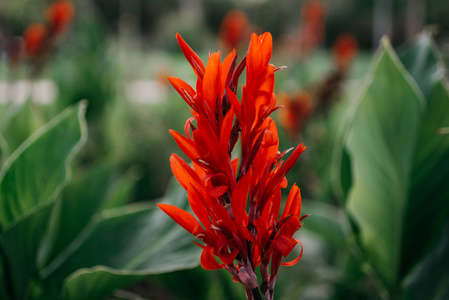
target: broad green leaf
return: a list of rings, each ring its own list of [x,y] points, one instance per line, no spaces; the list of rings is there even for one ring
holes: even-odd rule
[[[302,230],[310,231],[320,236],[327,242],[331,243],[334,247],[338,247],[342,249],[346,249],[346,232],[349,226],[345,221],[344,217],[341,211],[337,208],[322,202],[307,202],[303,201],[303,206],[302,211],[305,211],[311,215],[304,220],[305,225]]]
[[[4,228],[11,222],[37,205],[49,201],[51,197],[56,195],[65,183],[67,178],[67,165],[77,149],[84,140],[84,121],[83,116],[86,104],[81,104],[67,109],[38,130],[21,145],[8,159],[0,172],[0,226]]]
[[[134,190],[136,183],[140,176],[139,171],[136,167],[132,167],[123,174],[116,179],[114,181],[109,191],[104,203],[103,209],[109,209],[119,207],[129,202],[132,194]]]
[[[58,215],[57,230],[54,245],[50,255],[45,261],[52,260],[70,244],[90,222],[92,217],[98,212],[102,206],[111,183],[113,175],[113,167],[109,165],[102,165],[91,170],[82,176],[75,177],[64,189],[61,193],[58,201],[60,201]]]
[[[62,284],[62,280],[80,268],[91,268],[70,277],[65,286],[65,291],[73,291],[77,289],[86,289],[86,287],[72,286],[88,279],[77,280],[76,276],[90,276],[99,283],[91,288],[111,293],[117,286],[118,276],[122,276],[126,286],[131,282],[127,276],[148,275],[195,267],[199,262],[199,253],[201,249],[193,243],[194,237],[181,228],[160,210],[149,204],[135,204],[107,211],[101,213],[93,224],[71,245],[67,251],[55,259],[47,268],[42,271],[42,276],[54,285]],[[174,205],[182,206],[187,202],[184,191],[179,187],[168,196]],[[114,270],[103,279],[97,277],[108,272],[105,268],[98,274],[98,265]],[[106,278],[114,278],[111,282]],[[91,290],[94,295],[97,290]]]
[[[126,287],[145,278],[145,275],[131,274],[129,272],[119,271],[103,267],[95,267],[90,269],[80,269],[74,273],[66,280],[63,299],[67,300],[88,299],[102,299],[111,294],[114,290]]]
[[[6,281],[6,273],[5,275],[6,270],[6,266],[3,260],[3,258],[4,257],[0,256],[0,299],[8,299],[12,297],[8,296],[7,289],[11,289],[10,284],[9,285]]]
[[[418,134],[418,138],[411,176],[408,203],[404,216],[403,223],[407,228],[402,237],[402,250],[403,260],[401,273],[404,277],[408,272],[421,257],[432,250],[449,212],[449,137],[438,134],[438,129],[449,124],[449,94],[447,86],[444,81],[436,83],[428,99],[429,106],[422,119]]]
[[[410,300],[419,300],[423,299],[430,300],[441,300],[448,299],[449,295],[449,274],[447,269],[449,265],[449,222],[446,222],[446,225],[440,236],[440,240],[429,256],[427,256],[425,261],[417,268],[413,272],[407,279],[405,283],[405,299]]]
[[[348,210],[360,227],[361,239],[368,261],[377,272],[379,277],[391,294],[395,294],[398,283],[398,277],[401,264],[401,238],[408,225],[403,222],[408,200],[413,157],[420,121],[425,104],[422,95],[401,64],[388,42],[383,40],[375,62],[371,81],[360,100],[348,138],[346,146],[352,159],[352,184],[347,205]]]
[[[38,108],[34,105],[30,99],[17,106],[11,106],[7,113],[6,119],[2,121],[1,127],[1,131],[7,143],[9,151],[12,152],[16,149],[29,137],[39,128],[44,125],[43,117],[39,113]]]
[[[410,44],[403,46],[402,50],[399,50],[399,57],[405,67],[416,81],[426,97],[428,99],[433,90],[435,84],[443,78],[444,74],[444,65],[433,40],[430,34],[431,33],[423,32],[416,37]]]
[[[36,258],[42,237],[45,232],[47,224],[52,208],[52,203],[47,203],[34,208],[26,214],[15,220],[0,236],[0,247],[7,260],[8,268],[5,274],[11,284],[15,299],[25,299],[28,292],[30,292],[29,287],[30,281],[37,271]]]

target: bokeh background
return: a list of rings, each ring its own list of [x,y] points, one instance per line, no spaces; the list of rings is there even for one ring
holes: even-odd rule
[[[354,225],[345,217],[344,198],[335,188],[335,149],[351,100],[359,94],[382,36],[387,35],[393,47],[398,48],[411,41],[425,29],[435,41],[442,62],[448,64],[449,57],[449,2],[438,0],[334,0],[330,1],[248,0],[74,0],[75,14],[70,24],[52,43],[52,49],[39,59],[27,53],[25,31],[30,24],[43,21],[46,7],[52,2],[45,0],[0,0],[0,43],[1,47],[0,82],[0,104],[3,135],[15,135],[10,140],[18,145],[37,129],[65,108],[86,98],[88,102],[87,111],[88,139],[73,163],[73,182],[78,183],[99,171],[109,174],[112,188],[130,203],[155,202],[166,194],[172,177],[168,161],[171,153],[181,154],[168,132],[170,128],[181,132],[189,115],[188,107],[167,81],[166,76],[178,77],[193,85],[195,77],[177,44],[175,35],[178,31],[205,62],[210,50],[226,53],[234,46],[242,58],[247,49],[250,33],[271,31],[274,42],[272,63],[286,68],[276,73],[276,92],[279,102],[286,107],[274,113],[278,126],[282,151],[303,142],[308,148],[288,177],[290,183],[297,182],[303,196],[303,212],[318,216],[307,218],[299,236],[304,246],[304,255],[298,265],[280,270],[276,293],[279,299],[388,299],[370,275],[370,268],[353,257],[349,248],[339,237]],[[197,268],[164,274],[147,276],[138,283],[115,292],[109,299],[244,299],[244,293],[225,271],[207,271]],[[6,133],[9,109],[29,105],[23,120],[16,120],[14,133]],[[81,217],[88,221],[89,214]]]

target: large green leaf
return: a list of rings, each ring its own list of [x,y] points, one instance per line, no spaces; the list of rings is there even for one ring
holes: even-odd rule
[[[62,285],[62,281],[71,274],[65,285],[65,295],[71,299],[81,299],[72,291],[77,291],[83,295],[91,293],[95,296],[100,290],[102,294],[107,294],[118,288],[128,285],[133,282],[132,278],[139,279],[141,275],[148,275],[195,267],[198,263],[200,248],[193,244],[194,237],[187,233],[161,211],[150,204],[135,204],[102,212],[82,235],[75,240],[65,253],[56,258],[47,268],[42,271],[42,276],[53,286]],[[176,205],[181,206],[187,203],[184,191],[179,187],[167,197]],[[89,278],[97,283],[88,291],[86,286],[80,285]],[[73,273],[81,268],[91,268]],[[98,269],[99,265],[106,267]]]
[[[338,247],[345,250],[347,246],[346,239],[346,233],[349,229],[349,225],[346,220],[341,210],[328,204],[321,202],[307,202],[303,201],[303,206],[302,210],[311,215],[306,219],[305,223],[308,225],[301,229],[312,232],[323,238],[326,242],[331,243],[333,247]]]
[[[132,167],[120,176],[114,180],[105,200],[103,209],[109,209],[119,207],[126,204],[131,200],[131,196],[134,190],[136,183],[140,176],[139,171],[137,167]]]
[[[4,254],[6,269],[5,276],[6,284],[12,288],[14,294],[13,299],[26,299],[27,295],[31,292],[29,288],[30,282],[37,269],[36,264],[36,259],[41,241],[42,237],[45,232],[48,220],[51,213],[52,203],[48,203],[36,207],[12,223],[0,236],[0,247]]]
[[[419,131],[416,150],[413,161],[407,206],[404,213],[403,222],[407,229],[402,236],[402,257],[401,276],[405,276],[410,269],[420,260],[422,256],[430,252],[439,236],[445,220],[449,212],[449,137],[437,133],[438,129],[449,124],[449,95],[447,85],[441,81],[434,85],[433,89],[428,99],[429,105],[422,119]]]
[[[37,131],[30,137],[8,158],[0,172],[0,226],[4,228],[11,222],[37,205],[48,201],[59,192],[67,178],[67,166],[76,149],[80,146],[85,132],[83,119],[85,104],[81,104],[67,109]]]
[[[423,97],[416,85],[407,74],[388,42],[383,40],[375,61],[372,79],[362,96],[356,111],[346,145],[351,157],[353,181],[347,204],[347,208],[360,227],[362,244],[367,255],[368,262],[374,267],[383,283],[391,294],[395,294],[398,283],[398,277],[401,264],[401,238],[408,225],[404,223],[404,216],[408,200],[413,157],[420,121],[425,104]]]
[[[57,201],[60,201],[59,205],[58,217],[53,248],[49,254],[50,255],[43,260],[47,261],[52,260],[68,246],[80,233],[89,223],[91,219],[101,208],[111,184],[113,175],[113,166],[108,164],[96,167],[81,176],[76,177],[65,187]]]
[[[405,283],[406,287],[405,299],[412,300],[419,300],[423,299],[430,300],[440,300],[449,299],[449,273],[447,269],[449,265],[449,221],[447,221],[438,243],[431,253],[421,265],[413,271],[413,272],[407,279]]]

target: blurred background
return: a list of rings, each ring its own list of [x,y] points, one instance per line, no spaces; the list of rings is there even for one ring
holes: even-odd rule
[[[179,77],[194,86],[195,77],[177,44],[175,36],[177,31],[203,60],[207,62],[208,50],[228,53],[233,47],[239,51],[239,59],[244,58],[251,32],[261,33],[271,31],[274,42],[272,64],[288,67],[276,73],[275,90],[279,104],[286,106],[272,115],[277,121],[282,151],[303,142],[308,148],[288,177],[290,183],[297,182],[304,199],[303,212],[317,215],[318,219],[307,219],[299,235],[305,248],[303,258],[295,267],[281,269],[276,292],[279,299],[381,299],[382,295],[366,268],[349,255],[347,245],[342,245],[340,235],[353,225],[344,217],[343,198],[335,189],[333,166],[334,149],[348,106],[370,69],[372,58],[383,36],[387,35],[395,48],[407,43],[425,29],[432,34],[444,63],[449,62],[449,1],[435,0],[300,0],[74,0],[69,22],[57,32],[42,34],[36,23],[50,22],[46,10],[52,2],[48,0],[0,0],[0,112],[3,124],[9,109],[29,103],[30,111],[16,131],[17,145],[43,124],[65,108],[87,98],[88,141],[77,156],[73,174],[75,179],[107,165],[117,179],[126,174],[128,202],[155,201],[165,195],[172,175],[169,165],[170,153],[181,153],[169,134],[168,129],[183,132],[184,121],[190,116],[187,106],[167,81],[166,76]],[[198,267],[191,270],[151,276],[131,287],[116,293],[113,299],[244,299],[244,294],[225,271],[206,271]]]

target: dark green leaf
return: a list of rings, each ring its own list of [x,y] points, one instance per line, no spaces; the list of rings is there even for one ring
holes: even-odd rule
[[[201,249],[193,243],[194,237],[185,231],[161,211],[152,205],[144,204],[134,204],[101,213],[93,224],[71,245],[67,251],[55,259],[41,274],[54,284],[62,284],[62,280],[80,268],[91,268],[77,274],[84,278],[79,282],[74,274],[65,285],[66,293],[79,289],[86,289],[86,287],[72,286],[86,280],[84,277],[90,276],[99,283],[93,289],[111,292],[117,288],[118,277],[123,276],[123,281],[126,285],[132,282],[127,276],[134,278],[138,275],[148,275],[195,267],[199,261],[199,253]],[[184,190],[178,187],[168,196],[174,205],[182,206],[187,203]],[[114,270],[103,279],[99,278],[108,272],[105,268],[98,274],[98,265]],[[106,278],[112,278],[111,283]]]
[[[48,203],[34,208],[26,214],[15,220],[0,236],[0,247],[6,258],[7,267],[5,275],[12,288],[15,295],[15,299],[24,299],[29,292],[29,287],[30,281],[37,269],[37,264],[36,259],[43,235],[45,231],[52,207],[52,203]]]
[[[407,229],[402,236],[402,273],[404,277],[407,273],[422,256],[431,251],[439,235],[449,211],[449,137],[437,133],[438,129],[449,124],[449,96],[448,89],[444,82],[440,81],[435,86],[429,97],[429,106],[421,122],[411,176],[409,195],[403,222]]]
[[[68,246],[80,233],[89,223],[91,219],[101,208],[113,177],[113,167],[108,165],[104,165],[95,168],[82,176],[76,177],[65,187],[57,201],[60,201],[58,215],[59,215],[56,227],[57,229],[54,246],[50,255],[45,261],[52,260]]]
[[[406,288],[405,299],[410,300],[419,300],[423,299],[430,300],[443,300],[448,299],[449,293],[449,274],[448,270],[449,262],[449,222],[446,222],[446,225],[440,236],[440,239],[438,243],[431,253],[421,265],[413,271],[413,272],[407,279],[405,283]]]

